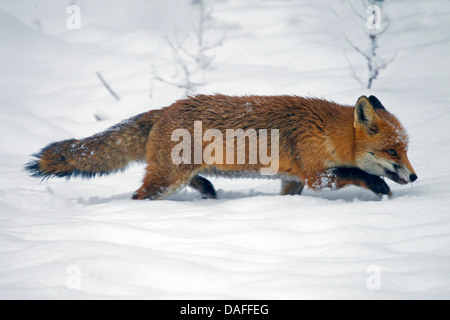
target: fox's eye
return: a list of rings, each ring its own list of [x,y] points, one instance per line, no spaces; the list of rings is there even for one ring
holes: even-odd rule
[[[387,151],[390,156],[397,156],[397,154],[396,150],[391,148],[392,149],[388,149]]]

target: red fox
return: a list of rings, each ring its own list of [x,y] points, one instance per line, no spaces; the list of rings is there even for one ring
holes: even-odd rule
[[[133,195],[133,199],[162,199],[186,184],[199,191],[204,198],[217,198],[215,187],[202,175],[219,175],[228,177],[261,176],[261,170],[268,167],[266,162],[252,160],[251,150],[264,151],[262,141],[264,130],[276,130],[277,134],[265,138],[264,142],[271,148],[271,157],[276,163],[275,173],[263,177],[282,179],[282,195],[299,195],[305,185],[314,190],[325,188],[338,189],[351,184],[369,189],[378,195],[391,195],[390,189],[382,177],[386,177],[400,184],[415,182],[417,176],[407,157],[408,143],[407,133],[395,116],[388,112],[376,97],[361,96],[357,101],[355,107],[342,105],[324,100],[291,96],[229,96],[217,95],[198,95],[186,98],[160,110],[152,110],[124,121],[103,132],[82,140],[71,139],[50,144],[35,155],[36,159],[27,164],[25,168],[33,176],[43,178],[81,176],[87,178],[109,174],[125,169],[130,162],[146,161],[147,166],[143,184]],[[220,135],[227,136],[230,129],[251,131],[259,141],[259,146],[249,133],[242,139],[232,136],[231,144],[222,142]],[[181,132],[195,138],[187,144],[188,148],[179,148],[180,138],[175,132]],[[244,148],[245,153],[240,155],[229,147]],[[196,157],[209,154],[210,159]],[[201,120],[201,128],[195,125]],[[203,138],[198,141],[198,134]],[[206,138],[208,132],[213,134]]]

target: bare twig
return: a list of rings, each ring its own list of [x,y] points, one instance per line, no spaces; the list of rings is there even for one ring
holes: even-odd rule
[[[96,74],[104,86],[113,97],[118,101],[120,101],[120,98],[110,86],[105,80],[100,73],[100,72],[97,71]]]
[[[369,55],[368,55],[360,49],[360,48],[353,44],[346,35],[344,35],[344,36],[346,40],[353,48],[354,49],[364,57],[368,60],[370,59]]]
[[[398,49],[393,56],[389,59],[384,62],[385,63],[381,64],[379,68],[382,69],[386,68],[387,66],[388,65],[396,58],[398,54]]]
[[[356,16],[357,16],[364,21],[366,21],[366,18],[363,16],[356,10],[351,2],[352,1],[349,1],[349,5],[352,10]],[[364,7],[364,3],[363,1],[363,5]]]
[[[153,79],[160,82],[185,90],[185,94],[188,95],[194,92],[195,88],[199,86],[203,85],[203,83],[199,83],[193,82],[188,78],[187,79],[188,81],[183,82],[179,83],[172,81],[166,79],[159,75],[159,73],[154,65],[153,68]]]
[[[348,64],[348,65],[350,68],[352,76],[362,85],[364,86],[365,85],[364,83],[361,79],[357,74],[356,71],[350,61],[347,55],[344,50],[344,55]]]
[[[332,7],[334,6],[330,4],[329,6],[331,11],[337,18],[341,18],[341,17],[334,7]]]
[[[174,46],[174,45],[167,36],[165,39],[168,44],[172,50],[172,52],[177,63],[182,69],[186,76],[190,77],[190,72],[188,67],[185,61],[181,57],[179,52],[180,50]]]
[[[357,52],[365,59],[367,64],[368,72],[367,88],[370,89],[372,86],[374,80],[378,78],[380,71],[385,68],[396,58],[397,52],[394,56],[387,60],[377,57],[377,51],[379,47],[378,42],[379,38],[386,32],[389,27],[389,21],[386,19],[385,27],[381,30],[372,30],[366,33],[369,38],[370,44],[370,48],[366,51],[362,50],[359,46],[356,45],[344,34],[345,39],[353,49]],[[350,68],[353,76],[360,82],[361,82],[348,58],[346,57],[347,61]],[[362,15],[357,12],[351,3],[349,3],[350,7],[353,11],[358,17],[363,18]],[[373,5],[382,2],[375,0],[369,0],[368,4],[369,3]],[[363,6],[367,5],[367,1],[363,0],[362,1]]]
[[[153,76],[155,80],[180,88],[185,89],[187,95],[192,94],[195,88],[204,84],[200,82],[193,82],[192,77],[200,75],[203,79],[204,75],[202,72],[210,66],[213,58],[209,53],[209,51],[223,44],[225,38],[225,34],[217,41],[210,44],[205,40],[205,34],[212,27],[212,23],[207,23],[212,20],[211,16],[213,11],[212,7],[207,8],[203,0],[196,0],[192,3],[199,7],[199,20],[192,25],[196,45],[195,50],[188,50],[184,44],[188,36],[186,36],[181,42],[177,32],[173,41],[166,37],[165,40],[171,49],[174,59],[184,78],[182,82],[170,81],[159,75],[154,66],[153,69]]]
[[[221,38],[217,41],[210,45],[205,44],[203,50],[204,51],[208,51],[220,46],[222,46],[223,43],[226,38],[226,34],[223,34]]]

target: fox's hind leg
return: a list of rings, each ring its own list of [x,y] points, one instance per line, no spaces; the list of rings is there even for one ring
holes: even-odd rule
[[[202,197],[205,199],[217,199],[217,195],[213,185],[212,184],[209,180],[200,176],[196,175],[191,180],[189,186],[194,189],[201,193]]]
[[[193,172],[189,170],[171,170],[158,165],[159,164],[153,162],[147,166],[146,172],[142,186],[134,193],[132,199],[139,200],[148,199],[152,200],[163,199],[171,194],[181,187],[188,184],[190,182]]]
[[[177,187],[177,182],[162,176],[157,173],[151,173],[147,172],[145,176],[143,184],[134,194],[132,199],[137,200],[141,200],[148,199],[152,200],[161,199],[171,194]]]
[[[300,181],[292,180],[284,180],[283,178],[282,183],[282,187],[281,194],[284,195],[300,195],[302,192],[305,184]]]

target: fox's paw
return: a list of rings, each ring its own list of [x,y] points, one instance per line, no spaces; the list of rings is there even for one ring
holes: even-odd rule
[[[372,175],[368,175],[365,180],[366,184],[367,184],[367,188],[374,192],[376,194],[380,196],[387,195],[390,199],[392,195],[392,194],[389,187],[385,181],[381,178],[378,176]]]
[[[151,186],[149,187],[143,186],[135,192],[132,197],[132,200],[147,200],[145,199],[151,200],[155,200],[163,198],[165,194],[167,188],[166,188],[159,186]]]
[[[133,200],[142,200],[146,199],[146,192],[143,192],[142,190],[138,190],[133,194],[132,199]]]

